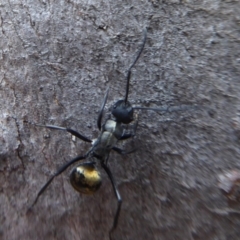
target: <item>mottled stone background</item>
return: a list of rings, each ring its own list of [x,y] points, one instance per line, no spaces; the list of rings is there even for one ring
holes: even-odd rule
[[[94,139],[99,134],[96,125],[97,114],[106,89],[110,86],[110,93],[106,109],[107,113],[112,103],[124,96],[127,70],[140,46],[144,27],[148,29],[147,42],[143,53],[132,73],[129,100],[135,105],[157,107],[166,106],[199,105],[198,109],[191,108],[186,111],[159,113],[148,111],[139,111],[140,121],[136,137],[119,145],[127,150],[137,146],[138,151],[125,157],[112,153],[109,162],[123,199],[122,209],[117,230],[114,234],[114,240],[154,240],[239,239],[240,219],[240,196],[238,186],[240,166],[240,103],[240,2],[227,0],[178,0],[160,1],[72,0],[1,0],[0,5],[0,238],[8,240],[57,239],[85,240],[108,239],[108,231],[111,227],[117,204],[110,181],[102,170],[103,182],[101,189],[93,196],[79,195],[70,185],[68,178],[71,168],[55,179],[31,212],[26,214],[38,191],[57,168],[72,158],[87,151],[89,145],[71,137],[68,133],[34,127],[31,123],[53,124],[73,128]]]

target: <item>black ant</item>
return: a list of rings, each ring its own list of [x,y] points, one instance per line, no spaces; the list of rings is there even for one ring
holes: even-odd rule
[[[36,204],[39,198],[44,192],[56,176],[57,176],[64,172],[68,167],[77,162],[84,159],[88,159],[89,161],[81,163],[72,170],[70,176],[70,181],[74,189],[80,193],[89,194],[95,193],[101,187],[101,178],[100,173],[96,166],[96,163],[100,163],[101,167],[105,170],[112,184],[114,192],[118,202],[117,210],[114,218],[113,225],[109,232],[110,239],[112,239],[112,232],[116,229],[121,208],[122,200],[113,176],[107,164],[110,152],[113,150],[122,155],[135,151],[134,149],[130,151],[125,151],[115,146],[118,141],[127,139],[133,137],[135,134],[138,120],[136,118],[132,132],[126,132],[124,124],[130,124],[134,119],[134,109],[138,109],[158,111],[167,111],[167,109],[138,107],[132,107],[131,103],[128,100],[129,86],[131,75],[131,70],[134,66],[139,58],[144,48],[145,43],[146,41],[147,31],[145,28],[144,33],[144,38],[141,46],[134,61],[127,72],[127,78],[125,98],[116,102],[113,106],[111,112],[113,116],[113,119],[108,119],[102,126],[102,118],[104,109],[108,96],[109,89],[107,90],[98,116],[97,123],[100,133],[96,140],[91,140],[73,129],[50,125],[43,125],[35,124],[38,126],[59,130],[67,131],[78,138],[86,142],[92,143],[92,146],[86,154],[78,156],[61,166],[57,171],[45,184],[38,193],[37,196],[30,209]]]

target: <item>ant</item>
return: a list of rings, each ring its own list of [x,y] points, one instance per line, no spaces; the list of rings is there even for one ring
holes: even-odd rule
[[[158,111],[166,111],[169,109],[140,107],[133,107],[129,101],[128,102],[129,87],[131,75],[131,70],[134,66],[139,58],[144,48],[147,36],[147,31],[145,28],[143,41],[135,59],[127,72],[127,78],[125,98],[116,102],[113,106],[111,112],[114,117],[107,120],[102,126],[102,120],[104,108],[108,97],[109,88],[107,89],[98,115],[97,126],[100,131],[98,138],[94,140],[90,139],[78,132],[70,128],[65,128],[52,125],[46,125],[34,124],[37,126],[58,130],[66,131],[84,141],[92,144],[92,147],[83,155],[78,156],[72,159],[59,168],[55,174],[51,177],[39,191],[35,200],[31,206],[30,209],[36,204],[39,198],[44,192],[53,180],[56,177],[65,171],[68,167],[81,160],[88,159],[88,161],[84,162],[73,168],[70,174],[70,182],[73,188],[80,193],[89,194],[95,193],[101,187],[101,176],[99,171],[96,166],[97,163],[105,170],[111,182],[118,203],[112,227],[109,232],[109,238],[112,240],[112,233],[117,227],[122,203],[122,199],[110,169],[107,164],[111,150],[113,150],[119,154],[123,155],[131,153],[136,150],[126,151],[115,146],[118,141],[130,138],[134,136],[137,128],[138,119],[134,120],[134,109],[138,109]],[[126,125],[134,121],[133,129],[130,133],[126,131]]]

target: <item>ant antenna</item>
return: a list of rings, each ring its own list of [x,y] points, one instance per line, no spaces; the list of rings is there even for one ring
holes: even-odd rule
[[[145,27],[144,32],[144,37],[143,42],[140,49],[139,48],[139,53],[138,51],[137,56],[132,64],[129,69],[127,75],[126,93],[124,103],[125,101],[125,106],[127,103],[128,96],[129,90],[129,86],[131,74],[131,70],[134,66],[139,58],[144,48],[144,47],[146,40],[147,33],[147,29]]]

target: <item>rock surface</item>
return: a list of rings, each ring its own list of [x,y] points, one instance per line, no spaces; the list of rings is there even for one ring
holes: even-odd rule
[[[72,158],[87,151],[89,145],[78,140],[66,133],[35,127],[32,123],[52,124],[72,128],[91,138],[97,138],[98,132],[96,125],[97,114],[108,85],[111,89],[105,113],[114,102],[124,96],[127,71],[141,43],[144,26],[148,29],[147,41],[142,55],[132,72],[129,100],[136,106],[154,107],[179,106],[191,106],[186,110],[165,112],[139,111],[140,120],[136,138],[119,144],[122,148],[129,149],[137,147],[139,151],[123,157],[112,152],[109,163],[123,199],[123,203],[118,226],[113,236],[113,240],[154,239],[158,240],[215,239],[239,239],[240,219],[240,203],[229,199],[218,185],[219,178],[226,170],[239,172],[240,168],[240,79],[240,1],[181,1],[177,0],[161,1],[115,1],[111,0],[89,1],[62,0],[54,1],[2,0],[0,4],[0,210],[0,239],[74,239],[78,240],[93,239],[108,239],[108,232],[111,227],[117,204],[110,182],[102,170],[103,182],[101,189],[92,196],[79,195],[71,186],[68,177],[71,168],[55,179],[31,211],[27,213],[39,190],[56,169]]]

